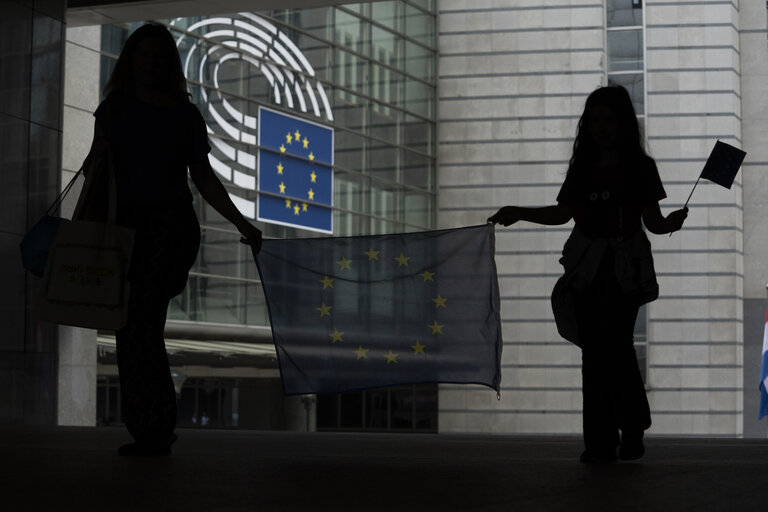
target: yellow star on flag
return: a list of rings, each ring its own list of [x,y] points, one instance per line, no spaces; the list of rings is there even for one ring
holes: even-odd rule
[[[305,137],[302,142],[303,142],[303,148],[306,149],[308,148],[309,140]]]
[[[343,342],[343,338],[342,337],[344,333],[344,332],[340,331],[336,328],[335,327],[334,332],[330,333],[329,332],[329,337],[331,337],[331,343],[334,344],[337,342]]]
[[[308,196],[310,200],[314,200],[314,198],[315,192],[311,189],[309,189],[308,194]]]
[[[286,187],[284,183],[285,182],[281,182],[279,186],[279,189],[281,194],[285,194]]]
[[[284,153],[286,150],[285,146],[284,145],[284,144],[280,146],[280,149],[279,147],[281,153]]]
[[[286,208],[291,208],[291,200],[286,199]]]
[[[398,363],[397,358],[400,354],[395,353],[394,354],[390,348],[388,355],[387,353],[384,357],[387,359],[387,364],[394,363]]]
[[[294,134],[295,139],[298,141],[300,139],[301,135],[298,128]]]
[[[419,274],[423,278],[424,282],[430,281],[434,282],[434,279],[435,273],[425,270],[423,273]]]
[[[280,175],[282,175],[284,167],[283,167],[282,163],[278,163],[277,168],[279,176]]]
[[[336,263],[340,265],[340,270],[349,269],[351,270],[350,263],[351,265],[351,260],[347,260],[344,256],[342,259],[336,262]]]
[[[438,296],[437,297],[432,299],[432,301],[436,303],[435,304],[436,309],[441,308],[439,307],[446,308],[446,303],[447,299],[438,294]]]
[[[320,317],[322,318],[322,317],[326,316],[330,317],[330,311],[332,308],[332,306],[328,306],[323,302],[320,307],[316,308],[320,313]]]
[[[316,180],[317,176],[315,172],[313,170],[311,174],[310,173],[311,181],[312,183],[316,183]]]
[[[427,346],[420,343],[420,340],[417,340],[416,345],[412,345],[411,348],[413,348],[415,354],[425,354],[424,348]]]
[[[308,212],[308,204],[306,203],[302,203],[302,211],[304,212]]]
[[[327,276],[325,276],[323,280],[318,281],[323,284],[323,289],[329,288],[333,288],[333,283],[335,279]]]
[[[411,257],[405,257],[403,253],[401,252],[399,257],[395,258],[394,259],[398,262],[398,266],[408,266],[408,261]]]
[[[368,256],[369,261],[374,260],[380,261],[379,260],[379,255],[380,251],[376,251],[371,248],[370,250],[364,253]]]
[[[444,326],[444,324],[438,324],[435,320],[433,324],[428,326],[432,331],[432,334],[443,334],[442,329]]]
[[[294,208],[294,215],[298,216],[299,214],[300,216],[300,207],[297,203],[293,208]]]
[[[313,161],[315,158],[314,154],[311,151],[308,157],[310,161]]]
[[[291,144],[293,139],[292,140],[292,136],[289,132],[286,136],[286,140],[288,144]]]
[[[361,346],[359,346],[358,349],[353,351],[357,356],[357,360],[359,360],[363,358],[368,358],[367,352],[368,354],[369,349],[365,349]]]

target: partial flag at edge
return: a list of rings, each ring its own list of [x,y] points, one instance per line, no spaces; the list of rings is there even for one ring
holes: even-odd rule
[[[764,330],[764,336],[762,354],[761,374],[759,388],[761,393],[761,397],[759,419],[761,419],[768,414],[768,309],[766,315],[766,320]]]

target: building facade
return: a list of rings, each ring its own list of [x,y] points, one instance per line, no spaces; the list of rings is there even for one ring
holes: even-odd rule
[[[734,187],[729,191],[708,183],[700,184],[689,205],[691,211],[684,229],[673,236],[651,238],[662,295],[646,309],[645,372],[654,423],[650,433],[669,435],[766,435],[757,420],[760,332],[765,295],[765,239],[760,219],[765,209],[758,198],[765,161],[763,145],[758,142],[764,133],[765,101],[761,93],[766,69],[766,12],[762,2],[732,1],[691,2],[630,0],[534,2],[479,2],[444,0],[439,3],[439,226],[444,227],[475,222],[502,204],[537,205],[553,204],[566,169],[577,124],[586,96],[598,86],[618,82],[628,87],[645,129],[648,150],[656,160],[669,197],[661,203],[664,212],[682,207],[716,139],[744,148],[749,154]],[[557,260],[571,226],[546,228],[523,224],[498,231],[497,249],[505,339],[502,401],[481,390],[445,386],[440,393],[440,430],[491,432],[579,432],[581,428],[580,352],[559,338],[550,312],[549,295],[562,269]]]
[[[643,309],[634,331],[654,420],[650,433],[662,435],[765,436],[765,427],[757,423],[757,388],[768,270],[764,191],[766,100],[762,92],[768,71],[766,6],[756,1],[709,0],[702,2],[619,0],[414,1],[404,0],[323,8],[162,20],[183,40],[179,47],[185,62],[194,40],[207,50],[233,36],[221,34],[223,21],[200,25],[205,19],[236,19],[264,30],[270,25],[296,45],[316,75],[304,70],[304,79],[322,84],[330,108],[294,97],[293,104],[263,73],[243,64],[206,62],[189,78],[195,100],[209,123],[214,159],[246,174],[254,144],[225,130],[206,105],[207,97],[226,112],[221,97],[251,118],[261,105],[333,127],[336,136],[334,236],[456,227],[481,223],[501,205],[552,205],[565,175],[578,120],[587,95],[598,86],[616,82],[628,87],[667,193],[663,213],[682,207],[716,139],[747,150],[748,156],[732,190],[701,182],[690,202],[686,228],[670,237],[651,237],[662,296]],[[321,429],[393,429],[450,432],[513,433],[577,433],[581,431],[580,352],[558,336],[548,300],[562,269],[557,260],[572,225],[547,228],[524,223],[497,230],[497,262],[501,292],[504,347],[501,400],[487,388],[449,385],[389,390],[289,401],[282,399],[257,277],[234,233],[211,209],[197,202],[205,240],[185,293],[174,301],[169,316],[169,345],[179,377],[183,416],[224,426],[304,429],[304,424]],[[73,172],[85,153],[99,92],[94,76],[106,77],[131,25],[68,30],[63,169]],[[108,336],[99,336],[99,358],[78,363],[100,379],[99,409],[108,422],[117,412],[112,350]],[[267,237],[320,236],[315,232],[261,222]],[[252,201],[257,191],[226,184],[238,196]],[[265,58],[286,78],[292,64]],[[235,352],[231,341],[250,340],[251,352]],[[84,334],[76,334],[72,343],[95,344]],[[237,150],[229,154],[215,139]]]

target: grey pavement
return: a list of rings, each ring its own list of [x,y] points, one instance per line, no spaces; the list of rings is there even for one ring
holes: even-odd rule
[[[581,448],[580,437],[544,436],[421,434],[301,433],[218,430],[178,430],[179,439],[170,458],[119,458],[115,449],[130,438],[123,428],[30,427],[0,426],[0,510],[233,511],[466,511],[768,511],[768,440],[647,438],[647,455],[637,462],[585,467],[577,461]]]

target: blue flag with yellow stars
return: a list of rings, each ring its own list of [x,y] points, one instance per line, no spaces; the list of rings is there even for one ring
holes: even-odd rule
[[[259,112],[258,188],[259,198],[257,209],[257,219],[266,222],[326,233],[332,233],[334,132],[332,128],[294,116],[260,107]]]
[[[256,260],[266,298],[285,394],[328,393],[415,383],[476,383],[499,390],[502,342],[500,320],[500,303],[494,255],[495,243],[493,224],[471,227],[414,233],[350,237],[265,240]]]

